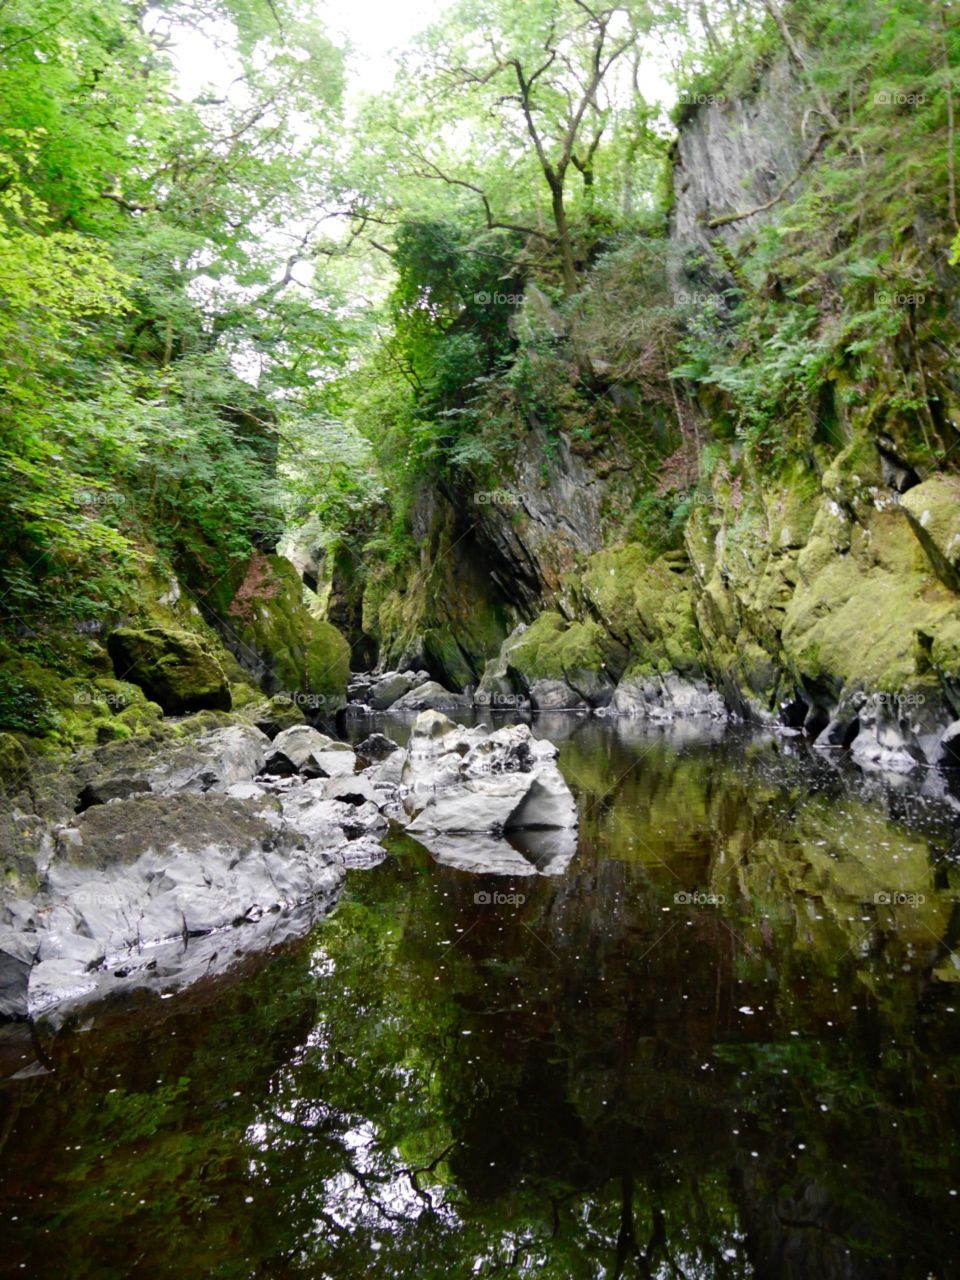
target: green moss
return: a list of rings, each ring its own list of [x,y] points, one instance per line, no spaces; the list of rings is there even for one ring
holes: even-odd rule
[[[960,592],[960,478],[939,474],[908,491],[901,500],[901,506],[934,571],[943,583],[955,592]]]
[[[596,674],[609,667],[612,646],[607,632],[595,621],[569,623],[558,613],[546,612],[538,617],[511,650],[510,663],[527,684],[537,680],[562,680],[567,676],[575,677],[580,672]],[[617,664],[622,671],[622,660]]]
[[[589,608],[606,630],[630,655],[631,670],[675,670],[687,674],[699,674],[702,670],[702,650],[694,609],[694,578],[685,554],[677,551],[651,560],[643,548],[629,544],[592,555],[582,576],[582,591]]]
[[[349,672],[349,644],[335,627],[311,615],[304,601],[304,589],[295,567],[282,556],[257,556],[252,559],[243,583],[228,610],[229,624],[241,663],[255,674],[270,692],[303,692],[339,704],[344,701]]]
[[[113,631],[108,638],[108,649],[119,677],[127,677],[141,687],[150,699],[160,704],[167,714],[181,714],[205,708],[229,710],[231,704],[229,685],[215,654],[198,636],[190,632],[160,627],[137,628],[125,627]]]

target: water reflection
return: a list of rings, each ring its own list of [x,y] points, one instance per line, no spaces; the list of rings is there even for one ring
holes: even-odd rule
[[[946,1277],[957,1273],[960,1176],[955,798],[940,784],[864,778],[786,738],[657,731],[565,717],[560,763],[582,810],[579,850],[562,876],[478,877],[440,863],[402,834],[381,867],[351,873],[348,897],[310,939],[223,981],[149,1009],[116,1008],[40,1047],[55,1070],[16,1081],[0,1093],[4,1273],[60,1276],[485,1276],[502,1273],[543,1277]],[[10,1028],[0,1046],[4,1074],[38,1066],[35,1048]]]

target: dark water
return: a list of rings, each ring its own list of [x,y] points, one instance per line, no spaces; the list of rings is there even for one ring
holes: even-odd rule
[[[403,835],[378,870],[352,873],[340,908],[305,941],[208,988],[147,1006],[106,1009],[79,1027],[24,1042],[22,1029],[0,1036],[0,1074],[48,1069],[0,1087],[0,1273],[47,1277],[552,1277],[946,1277],[960,1275],[960,968],[957,963],[957,800],[936,780],[865,779],[788,741],[735,735],[713,741],[569,719],[543,725],[549,736],[565,735],[560,763],[582,807],[581,849],[566,876],[494,881],[443,868]],[[476,903],[478,890],[524,897],[523,902]]]

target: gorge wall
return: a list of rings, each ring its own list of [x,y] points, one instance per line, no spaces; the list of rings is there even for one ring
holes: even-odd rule
[[[960,707],[960,481],[950,468],[956,461],[958,384],[950,345],[958,324],[948,232],[919,202],[910,224],[873,227],[895,263],[907,260],[934,287],[921,304],[870,281],[868,305],[877,309],[877,336],[868,367],[851,365],[842,334],[817,347],[819,364],[805,404],[783,404],[779,425],[792,443],[777,455],[746,446],[742,430],[731,428],[730,395],[707,380],[668,380],[652,398],[648,389],[611,376],[602,343],[588,351],[604,397],[623,410],[617,429],[583,438],[549,431],[534,418],[488,488],[425,489],[417,504],[419,565],[403,582],[381,578],[365,594],[365,625],[379,642],[382,665],[424,666],[451,688],[477,687],[487,697],[528,698],[538,707],[607,707],[639,714],[726,709],[750,719],[801,727],[817,741],[890,763],[954,762],[953,729]],[[766,231],[789,222],[793,204],[816,179],[823,160],[816,131],[796,102],[803,89],[791,64],[783,57],[762,71],[749,92],[688,110],[675,147],[669,233],[661,246],[663,288],[690,328],[732,329],[732,309],[750,294],[777,301],[785,287],[774,271],[755,283]],[[695,470],[670,547],[650,539],[636,511],[666,488],[663,470],[682,465]],[[802,297],[826,324],[838,280],[826,269]],[[907,330],[886,326],[882,310],[914,307]],[[712,228],[711,221],[770,205]],[[661,441],[659,474],[648,455]],[[904,387],[923,388],[922,404]],[[744,366],[758,357],[744,348]]]

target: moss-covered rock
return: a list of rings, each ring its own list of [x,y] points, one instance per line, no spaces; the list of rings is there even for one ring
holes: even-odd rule
[[[634,672],[646,667],[651,671],[677,670],[680,674],[697,676],[702,673],[702,649],[694,612],[693,577],[685,552],[672,552],[652,560],[642,547],[628,545],[607,550],[590,557],[581,580],[581,588],[589,609],[623,650]],[[627,661],[621,660],[616,675],[623,674]]]
[[[478,682],[489,659],[495,656],[515,621],[499,601],[499,592],[492,582],[489,565],[477,553],[471,535],[457,532],[456,515],[449,503],[437,503],[429,518],[423,517],[421,556],[417,565],[400,570],[389,569],[370,578],[364,597],[363,630],[377,637],[382,667],[401,669],[425,669],[450,688],[459,691]]]
[[[108,648],[118,679],[138,684],[151,700],[159,704],[166,714],[182,714],[203,709],[229,710],[231,705],[230,691],[226,676],[215,654],[198,635],[182,630],[155,626],[145,628],[123,627],[112,632],[108,638]]]
[[[908,491],[901,499],[901,505],[915,534],[928,557],[933,570],[945,585],[955,592],[960,592],[960,477],[937,475]]]
[[[558,613],[548,611],[542,614],[510,647],[509,664],[514,681],[528,693],[534,705],[543,708],[555,708],[607,705],[612,698],[618,676],[623,666],[623,651],[598,622],[592,621],[570,623]]]
[[[258,554],[252,557],[245,577],[227,611],[227,641],[242,666],[254,676],[268,693],[310,694],[317,709],[335,708],[345,703],[349,669],[349,644],[334,626],[313,616],[304,603],[304,587],[294,566],[281,556]]]

